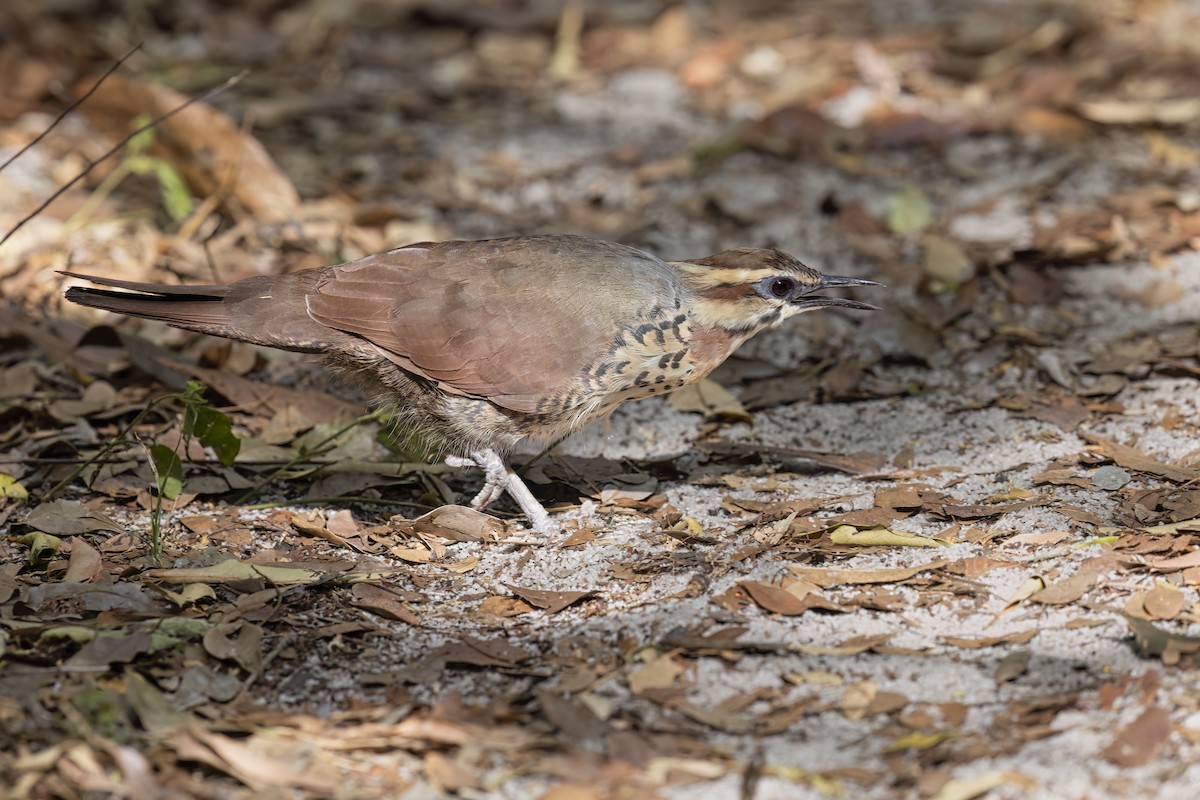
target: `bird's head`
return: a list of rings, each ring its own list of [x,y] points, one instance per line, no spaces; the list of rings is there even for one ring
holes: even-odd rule
[[[792,256],[777,249],[741,248],[721,252],[704,258],[671,263],[694,294],[692,313],[703,322],[723,329],[736,336],[748,336],[802,312],[825,307],[837,307],[864,310],[880,310],[875,306],[847,298],[823,296],[815,293],[828,288],[859,286],[883,286],[877,281],[848,277],[825,275],[803,264]]]

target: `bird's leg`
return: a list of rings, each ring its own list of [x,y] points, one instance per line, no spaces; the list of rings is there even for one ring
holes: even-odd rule
[[[497,500],[506,490],[525,514],[533,531],[543,535],[559,534],[559,529],[519,476],[505,465],[498,452],[493,449],[471,451],[470,457],[447,456],[445,460],[448,465],[454,467],[477,466],[485,472],[485,484],[470,505],[478,511]]]

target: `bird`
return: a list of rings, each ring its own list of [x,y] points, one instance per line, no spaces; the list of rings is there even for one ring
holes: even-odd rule
[[[626,401],[665,394],[704,378],[749,338],[800,313],[820,308],[879,310],[861,301],[816,293],[835,288],[884,285],[874,280],[823,274],[777,248],[738,248],[691,260],[668,261],[631,246],[577,235],[549,234],[490,239],[416,243],[345,263],[215,285],[163,285],[66,272],[62,274],[104,287],[70,286],[64,295],[71,303],[161,322],[190,331],[322,357],[326,368],[364,389],[372,405],[388,411],[394,424],[418,435],[452,467],[479,466],[485,483],[471,504],[480,511],[508,492],[538,534],[552,535],[560,528],[505,459],[519,442],[550,446],[592,421],[606,418]]]

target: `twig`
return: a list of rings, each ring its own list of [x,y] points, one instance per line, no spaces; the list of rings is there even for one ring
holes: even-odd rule
[[[195,103],[206,101],[236,85],[247,75],[249,71],[243,71],[220,84],[200,94],[190,98],[175,108],[168,111],[136,129],[123,138],[109,150],[95,160],[89,161],[82,171],[56,191],[33,211],[23,218],[0,239],[0,247],[29,221],[37,216],[59,197],[81,180],[97,165],[120,151],[128,142],[142,133],[159,125]]]
[[[373,419],[379,420],[381,413],[376,411],[359,417],[327,436],[312,447],[310,453],[303,453],[283,464],[253,485],[235,501],[235,505],[241,505],[263,489],[270,482],[285,471],[296,465],[304,462],[314,454],[320,454],[322,448],[353,428]]]
[[[142,47],[142,43],[138,43],[127,53],[114,63],[100,76],[86,93],[71,103],[40,133],[31,141],[0,165],[0,172],[7,168],[11,163],[40,142],[55,128],[59,125],[66,116],[77,108],[91,96],[107,78],[128,61]]]

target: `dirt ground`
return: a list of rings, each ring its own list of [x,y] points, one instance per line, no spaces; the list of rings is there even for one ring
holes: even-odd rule
[[[0,19],[0,164],[0,331],[0,735],[0,784],[9,797],[612,798],[1195,798],[1200,775],[1200,109],[1200,4],[1193,2],[717,2],[706,4],[382,0],[179,4],[69,0],[7,3]],[[410,242],[542,232],[591,234],[682,260],[737,246],[776,246],[825,271],[886,282],[856,295],[884,311],[809,313],[748,343],[701,387],[628,405],[522,470],[565,531],[551,540],[528,533],[506,500],[488,518],[462,510],[480,476],[428,463],[304,356],[255,349],[65,305],[63,269],[172,283],[224,281],[339,262]],[[122,144],[129,131],[238,75],[233,84]],[[110,65],[141,47],[52,128]],[[115,153],[39,210],[59,189],[114,147]]]

